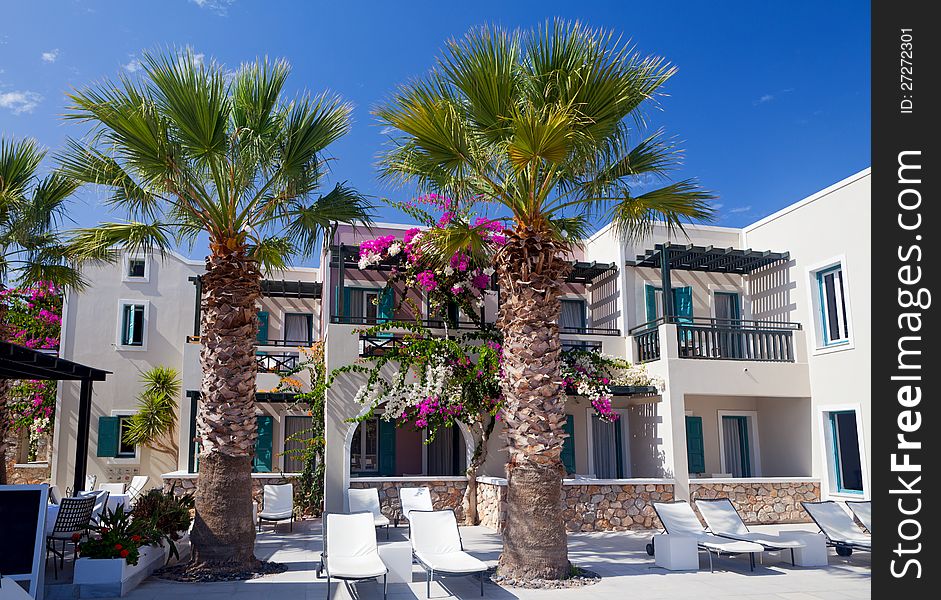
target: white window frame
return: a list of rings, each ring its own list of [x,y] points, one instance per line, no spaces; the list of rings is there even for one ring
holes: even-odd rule
[[[629,409],[613,409],[619,416],[614,426],[621,427],[621,434],[622,444],[621,453],[622,463],[625,468],[625,475],[622,479],[630,479],[632,476],[632,470],[630,450],[630,430],[628,426]],[[589,406],[586,410],[586,422],[587,460],[588,472],[593,478],[598,478],[595,472],[593,448],[594,448],[592,420],[595,410]]]
[[[122,263],[122,281],[129,283],[147,283],[150,281],[151,263],[151,258],[149,254],[143,253],[124,253]],[[130,265],[130,260],[143,260],[144,264],[144,275],[141,277],[134,277],[129,275]]]
[[[840,255],[810,266],[806,270],[806,280],[808,284],[808,304],[811,308],[811,319],[813,324],[814,340],[812,355],[819,355],[850,350],[855,348],[855,330],[852,313],[851,290],[848,274],[848,267],[845,255]],[[831,269],[838,267],[842,270],[842,288],[846,317],[846,326],[848,335],[845,341],[832,342],[828,344],[824,330],[824,314],[819,291],[818,274]]]
[[[726,464],[724,450],[724,433],[722,423],[723,417],[728,416],[746,417],[748,421],[749,447],[749,457],[752,468],[751,480],[762,476],[762,472],[760,460],[760,452],[758,422],[758,411],[732,410],[719,410],[717,413],[717,420],[718,438],[719,444],[718,449],[721,473],[730,473]]]
[[[310,343],[312,344],[318,340],[317,322],[316,315],[312,310],[309,312],[304,312],[300,310],[289,310],[282,308],[280,311],[280,322],[281,328],[280,333],[280,341],[285,343],[289,340],[285,340],[286,330],[286,317],[289,315],[304,315],[310,317]],[[270,341],[275,340],[273,339],[269,321],[269,329],[268,336]],[[290,340],[292,343],[292,347],[298,347],[297,340]]]
[[[150,301],[138,299],[119,299],[116,322],[115,348],[119,351],[146,351],[148,345],[149,315]],[[124,308],[129,305],[138,306],[143,306],[143,320],[142,343],[140,346],[123,344],[122,336]]]
[[[106,464],[113,465],[139,465],[141,462],[141,449],[140,445],[135,445],[135,453],[133,457],[128,456],[116,457],[109,457]],[[123,409],[111,410],[110,416],[115,417],[126,417],[134,415],[136,411]],[[119,435],[118,446],[118,451],[120,451],[120,441],[121,431],[119,422],[118,435]]]
[[[821,478],[823,484],[826,488],[821,490],[824,499],[855,500],[871,500],[871,494],[867,460],[861,405],[851,403],[817,406],[817,413],[818,431],[820,435],[820,442],[823,446],[821,456],[825,463],[823,471],[827,476]],[[832,436],[829,419],[831,412],[855,412],[863,488],[862,494],[846,493],[839,492],[836,482],[835,462],[832,447]]]

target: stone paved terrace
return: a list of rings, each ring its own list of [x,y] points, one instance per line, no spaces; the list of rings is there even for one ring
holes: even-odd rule
[[[850,558],[840,558],[831,549],[828,568],[800,568],[766,553],[763,564],[750,574],[746,557],[718,559],[716,573],[709,573],[707,556],[701,554],[701,570],[697,572],[670,572],[657,568],[643,550],[651,532],[628,531],[569,534],[570,557],[576,564],[592,569],[604,577],[599,584],[578,589],[558,590],[523,590],[502,588],[488,582],[485,587],[485,598],[533,600],[620,600],[627,597],[644,600],[729,598],[739,600],[834,600],[871,598],[869,553],[856,553]],[[289,572],[246,582],[203,584],[186,584],[149,579],[127,596],[130,600],[239,600],[270,598],[281,600],[324,600],[327,592],[325,579],[317,580],[315,572],[321,546],[320,525],[317,520],[296,524],[293,534],[281,526],[275,533],[269,525],[257,538],[257,556],[289,564]],[[461,528],[465,546],[470,553],[491,564],[495,564],[500,552],[500,536],[486,527]],[[453,597],[468,600],[480,597],[476,578],[450,577],[432,587],[432,599]],[[389,584],[389,599],[425,599],[424,572],[413,566],[413,584]],[[355,590],[361,600],[382,599],[381,585],[373,582],[355,584]],[[344,585],[333,582],[331,586],[331,598],[344,600],[352,597]],[[754,528],[758,530],[814,530],[810,525],[782,525]],[[406,527],[392,532],[392,541],[405,541]]]

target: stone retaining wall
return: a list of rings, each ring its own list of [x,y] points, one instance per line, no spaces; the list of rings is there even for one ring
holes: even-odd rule
[[[674,500],[674,484],[664,482],[614,482],[600,481],[596,483],[567,483],[563,485],[562,513],[566,523],[566,529],[571,532],[586,531],[614,531],[656,529],[661,527],[652,506],[653,502]],[[481,524],[499,531],[505,518],[506,485],[503,480],[489,479],[478,483],[478,511]]]
[[[820,481],[763,481],[759,479],[754,482],[725,482],[703,483],[690,482],[690,500],[698,499],[729,498],[745,522],[750,525],[757,524],[788,523],[808,523],[812,521],[799,503],[803,501],[820,501]]]
[[[272,474],[270,476],[260,477],[252,476],[252,495],[254,500],[260,505],[262,505],[263,495],[263,489],[265,485],[279,485],[289,483],[296,485],[296,477],[285,477],[279,474]],[[198,478],[194,477],[169,477],[163,479],[163,487],[165,491],[169,491],[172,487],[177,495],[181,495],[187,492],[195,492],[197,486]]]
[[[401,505],[399,490],[403,487],[428,487],[431,491],[434,510],[453,509],[459,522],[463,522],[463,510],[462,501],[467,485],[466,479],[421,479],[409,480],[397,478],[390,480],[359,480],[353,477],[350,482],[350,488],[377,488],[379,495],[380,505],[384,515],[394,522],[396,519],[401,520]]]

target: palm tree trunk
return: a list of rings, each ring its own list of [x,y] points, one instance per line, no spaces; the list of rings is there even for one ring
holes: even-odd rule
[[[198,440],[200,444],[198,487],[195,499],[196,515],[192,532],[193,564],[219,570],[241,570],[258,564],[254,554],[255,529],[252,519],[252,461],[257,434],[255,413],[256,367],[254,343],[257,334],[256,301],[260,296],[260,273],[256,263],[247,258],[244,249],[231,250],[214,244],[202,282],[202,328],[200,360],[203,374],[197,424]]]
[[[504,335],[502,387],[505,399],[504,428],[509,454],[507,466],[507,514],[503,532],[504,546],[498,569],[501,575],[517,580],[565,578],[569,572],[566,537],[561,507],[563,465],[560,457],[564,438],[565,409],[561,393],[559,319],[560,314],[559,289],[569,265],[560,256],[564,248],[532,231],[525,230],[511,235],[497,257],[499,279],[504,298],[500,310],[498,326]]]

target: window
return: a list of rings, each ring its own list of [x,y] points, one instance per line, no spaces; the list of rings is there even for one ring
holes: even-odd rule
[[[344,316],[349,318],[349,322],[356,324],[376,324],[392,318],[393,314],[394,293],[390,290],[384,292],[385,288],[355,288],[347,287],[344,291]]]
[[[149,278],[149,263],[148,256],[143,254],[129,254],[124,254],[122,280],[126,282],[147,282]]]
[[[358,472],[375,472],[379,471],[378,456],[378,450],[379,422],[378,418],[372,418],[361,422],[354,432],[351,447],[351,471]]]
[[[721,472],[735,478],[761,477],[759,438],[759,429],[756,411],[741,411],[719,410],[717,414],[718,418],[719,455]]]
[[[838,493],[859,494],[864,493],[856,410],[827,412],[829,429],[830,455],[834,478],[835,487]]]
[[[313,327],[313,315],[308,313],[286,313],[284,317],[284,339],[285,343],[304,344],[308,345],[312,343]]]
[[[592,457],[592,474],[596,477],[602,479],[614,479],[626,477],[624,454],[623,428],[624,416],[613,422],[605,421],[590,412],[589,425],[592,429],[591,433]]]
[[[691,287],[672,287],[673,305],[674,316],[681,322],[691,322],[693,314],[692,297]],[[645,287],[646,305],[646,317],[648,323],[664,316],[663,293],[661,288],[648,284]]]
[[[823,346],[830,346],[848,343],[850,338],[846,304],[844,272],[842,266],[838,265],[816,272],[816,277],[819,296],[819,319],[821,327],[821,338]]]
[[[119,317],[120,321],[119,326],[119,334],[118,345],[127,348],[136,348],[143,349],[145,345],[146,333],[146,320],[147,304],[143,302],[122,301],[120,305]]]
[[[136,457],[136,446],[127,442],[124,437],[130,426],[131,420],[131,416],[118,416],[119,431],[117,451],[114,457],[121,458],[132,458]]]
[[[563,299],[561,302],[561,308],[560,327],[563,331],[574,332],[584,332],[587,326],[586,303],[584,300],[576,299]]]
[[[284,421],[284,472],[291,473],[298,473],[304,470],[304,459],[303,452],[306,445],[311,436],[312,418],[308,416],[285,416]]]

